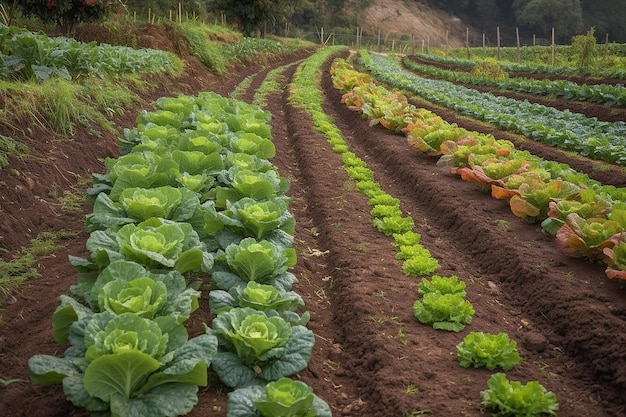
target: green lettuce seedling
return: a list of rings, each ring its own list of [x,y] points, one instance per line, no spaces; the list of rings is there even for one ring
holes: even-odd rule
[[[468,368],[472,365],[477,368],[483,366],[490,370],[501,368],[508,371],[520,362],[520,358],[515,341],[510,339],[506,333],[491,334],[480,332],[469,332],[460,344],[457,345],[457,357],[461,367]]]
[[[556,395],[546,389],[536,381],[531,381],[524,385],[517,381],[510,382],[503,373],[496,373],[491,376],[487,383],[489,388],[481,393],[482,405],[486,408],[495,409],[494,417],[538,417],[544,414],[556,415],[559,408]]]
[[[444,294],[437,292],[431,292],[424,295],[422,300],[415,301],[413,308],[413,312],[416,318],[422,323],[427,324],[431,324],[435,329],[459,332],[466,326],[464,325],[470,323],[475,312],[471,303],[465,300],[464,295],[460,293]]]

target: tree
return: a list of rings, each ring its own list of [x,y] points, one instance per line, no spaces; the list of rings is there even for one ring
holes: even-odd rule
[[[66,35],[70,34],[76,23],[99,20],[104,16],[108,7],[114,2],[111,0],[22,0],[18,4],[24,15],[38,17],[43,21],[56,23],[62,32]]]
[[[513,2],[517,23],[521,26],[541,31],[546,38],[553,27],[557,35],[560,40],[568,40],[574,35],[580,33],[584,30],[582,15],[582,10],[580,0],[517,0]]]
[[[266,27],[271,27],[275,24],[286,19],[288,14],[300,0],[212,0],[209,4],[216,9],[225,12],[227,20],[233,20],[240,25],[242,31],[245,36],[252,36],[259,32],[264,35]]]

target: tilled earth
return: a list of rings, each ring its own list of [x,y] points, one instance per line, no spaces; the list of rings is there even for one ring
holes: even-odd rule
[[[602,266],[563,255],[540,227],[515,217],[505,202],[493,199],[476,185],[461,180],[430,158],[409,150],[403,137],[370,125],[357,114],[345,108],[330,82],[327,65],[322,75],[326,112],[332,116],[352,151],[369,164],[383,190],[401,200],[401,210],[415,220],[415,231],[422,235],[422,244],[441,262],[437,275],[455,275],[467,283],[467,297],[477,311],[472,323],[459,333],[437,331],[418,322],[411,314],[419,279],[403,275],[392,241],[373,228],[367,197],[359,193],[343,169],[341,158],[312,126],[309,116],[288,102],[289,85],[296,66],[285,67],[280,93],[268,96],[267,108],[272,114],[272,129],[278,155],[272,161],[290,182],[291,209],[297,221],[295,245],[299,261],[292,272],[300,279],[293,289],[302,295],[312,318],[308,325],[317,338],[309,367],[296,376],[313,387],[316,394],[329,403],[335,416],[472,416],[491,415],[481,410],[480,394],[493,370],[460,368],[455,347],[469,331],[504,332],[517,341],[522,363],[506,373],[510,380],[537,381],[558,396],[561,417],[617,417],[626,413],[626,283],[606,279]],[[76,230],[77,237],[64,242],[68,248],[38,262],[42,277],[31,281],[8,297],[0,330],[0,379],[23,379],[0,388],[0,415],[39,417],[83,416],[87,413],[66,403],[60,386],[40,387],[28,383],[27,358],[38,353],[60,355],[64,348],[51,340],[51,317],[60,296],[77,280],[66,256],[85,256],[84,215],[92,210],[86,203],[81,214],[62,214],[47,196],[52,189],[79,189],[78,178],[104,171],[100,158],[117,155],[115,137],[106,134],[98,138],[80,130],[72,141],[52,138],[46,130],[23,136],[37,158],[10,162],[20,176],[1,170],[0,245],[12,253],[43,230]],[[215,78],[194,63],[185,77],[176,80],[158,79],[146,105],[162,95],[193,94],[209,89],[228,96],[246,76],[254,78],[240,98],[249,102],[269,70],[303,58],[301,54],[261,67],[236,68],[229,77]],[[415,102],[466,128],[493,133],[496,137],[510,139],[541,157],[560,160],[606,183],[626,186],[625,176],[621,169],[593,170],[593,163],[461,118],[450,112]],[[203,390],[191,416],[226,416],[226,388],[211,374],[211,385]],[[201,332],[201,323],[211,321],[205,296],[189,332]],[[122,127],[134,127],[138,108],[115,120]]]

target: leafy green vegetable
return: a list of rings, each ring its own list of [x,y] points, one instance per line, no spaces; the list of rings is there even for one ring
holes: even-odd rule
[[[265,385],[259,384],[237,389],[228,394],[227,417],[283,417],[287,416],[298,417],[332,417],[332,412],[327,403],[315,395],[310,387],[302,382],[283,377],[275,381],[270,382]]]
[[[457,357],[461,366],[467,368],[472,365],[477,368],[483,366],[490,370],[500,367],[505,370],[510,370],[512,367],[520,362],[520,358],[515,341],[510,339],[506,333],[491,334],[480,332],[470,332],[465,337],[462,342],[457,345]]]
[[[295,311],[305,304],[300,295],[292,291],[284,291],[270,285],[259,284],[254,281],[249,281],[245,288],[237,287],[232,288],[229,293],[223,290],[212,290],[209,294],[209,305],[212,313],[217,314],[223,311],[236,307],[249,307],[259,311],[270,312],[276,312],[284,319],[293,324],[297,324],[306,325],[310,316],[307,311],[301,318]]]
[[[244,238],[238,243],[233,243],[227,246],[224,253],[216,257],[216,267],[213,273],[213,279],[218,288],[228,291],[235,286],[245,287],[248,281],[254,281],[265,284],[273,285],[288,291],[295,281],[295,277],[286,276],[288,270],[294,266],[297,260],[294,248],[265,240],[257,241],[253,238]]]
[[[605,272],[608,278],[617,278],[626,280],[626,242],[624,241],[622,236],[621,240],[611,248],[609,247],[603,249],[603,252],[607,259],[607,268]]]
[[[460,293],[456,293],[442,294],[438,292],[429,292],[424,295],[422,300],[415,301],[413,308],[414,315],[421,323],[430,324],[436,329],[460,332],[466,325],[470,323],[475,312],[471,303],[465,300],[464,295]]]
[[[259,379],[269,381],[294,374],[305,368],[308,364],[314,343],[314,336],[312,331],[301,325],[292,326],[281,317],[245,307],[231,309],[218,314],[212,323],[212,327],[219,340],[219,351],[212,363],[212,367],[221,380],[227,385],[234,388],[247,385]]]
[[[604,218],[594,218],[584,219],[576,213],[569,213],[566,218],[566,223],[556,232],[556,245],[565,253],[575,255],[582,255],[591,260],[595,260],[603,253],[603,249],[613,247],[619,239],[620,235],[624,230],[623,226],[618,222]]]
[[[459,281],[457,276],[442,277],[444,276],[433,275],[430,280],[425,278],[421,280],[418,286],[418,292],[423,295],[427,293],[438,292],[442,294],[461,294],[464,298],[466,294],[465,289],[466,285],[464,281]]]
[[[185,327],[172,316],[164,316],[149,320],[132,313],[116,315],[107,311],[76,321],[70,328],[69,339],[72,345],[67,349],[63,358],[46,355],[35,355],[29,359],[29,368],[32,381],[37,384],[48,384],[63,383],[65,395],[74,405],[93,411],[110,410],[112,416],[130,416],[148,414],[157,417],[169,417],[188,413],[197,401],[197,387],[207,385],[207,369],[217,351],[217,338],[210,334],[204,334],[189,340]]]
[[[275,230],[279,229],[289,234],[293,235],[295,226],[295,220],[287,208],[290,198],[286,197],[275,197],[269,200],[259,201],[245,197],[233,203],[228,200],[226,210],[216,212],[215,214],[226,228],[244,237],[253,237],[260,240]],[[210,218],[204,217],[210,222]]]
[[[110,229],[94,231],[87,241],[87,249],[92,253],[88,262],[75,257],[71,257],[72,264],[79,269],[96,270],[101,270],[112,262],[119,259],[131,260],[151,269],[168,268],[174,269],[182,273],[190,271],[210,271],[213,264],[213,256],[206,250],[206,246],[201,242],[197,233],[189,223],[156,218],[151,218],[141,223],[125,225],[116,232]]]
[[[556,395],[546,389],[536,381],[531,381],[524,385],[517,381],[510,382],[503,373],[496,373],[491,376],[487,383],[489,388],[481,392],[482,405],[487,408],[495,409],[494,417],[518,417],[522,416],[527,417],[538,417],[543,414],[556,415],[559,408]]]
[[[379,231],[388,236],[392,236],[394,234],[399,234],[404,233],[411,230],[414,226],[414,220],[410,217],[404,217],[397,214],[395,215],[374,218],[373,223],[374,225]]]
[[[422,256],[415,256],[405,260],[402,265],[402,269],[405,274],[409,276],[421,276],[430,274],[437,270],[440,266],[438,260],[430,255],[430,252],[426,253]]]

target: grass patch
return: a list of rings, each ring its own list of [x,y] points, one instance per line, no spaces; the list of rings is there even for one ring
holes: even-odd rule
[[[59,244],[57,240],[72,238],[76,237],[77,233],[72,231],[64,230],[53,232],[42,232],[36,238],[31,240],[30,245],[22,247],[13,259],[6,261],[0,258],[0,312],[5,301],[6,297],[20,285],[27,280],[41,277],[37,267],[37,261],[51,255],[65,247],[63,244]]]
[[[28,155],[30,151],[28,147],[22,143],[11,138],[6,136],[0,135],[0,168],[5,168],[9,165],[8,156],[23,157]]]

